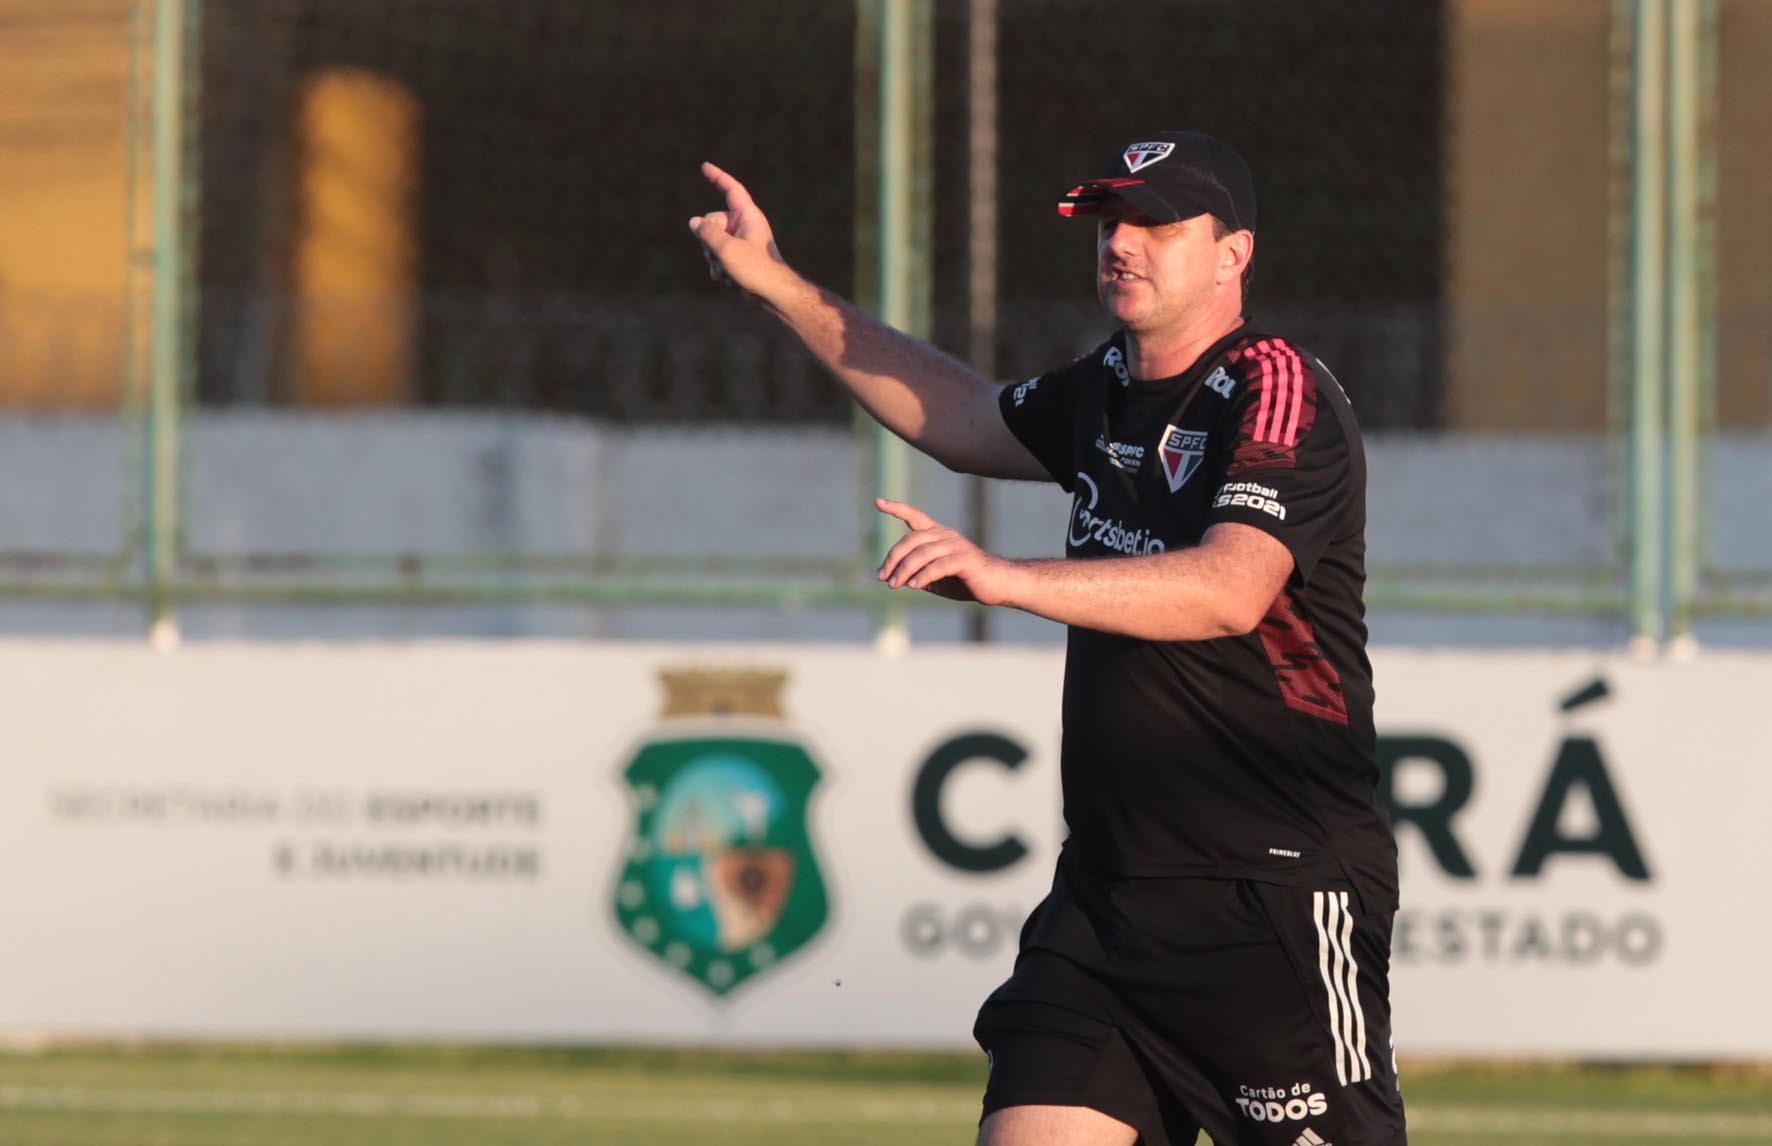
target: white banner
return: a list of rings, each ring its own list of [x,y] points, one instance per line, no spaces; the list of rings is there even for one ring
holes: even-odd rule
[[[1059,655],[1053,651],[941,649],[884,659],[865,649],[485,646],[199,648],[163,656],[138,648],[17,644],[0,648],[0,678],[10,709],[0,781],[0,967],[14,988],[0,995],[0,1029],[56,1034],[967,1046],[976,1005],[1009,972],[1020,922],[1044,893],[1062,835],[1057,774]],[[1772,679],[1772,658],[1728,655],[1663,666],[1598,655],[1381,653],[1375,657],[1387,796],[1396,811],[1404,881],[1392,971],[1399,1052],[1764,1059],[1772,1056],[1762,964],[1772,926],[1746,891],[1772,785],[1751,685]]]

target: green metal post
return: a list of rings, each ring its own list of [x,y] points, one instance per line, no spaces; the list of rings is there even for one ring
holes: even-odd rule
[[[969,365],[986,379],[996,377],[996,342],[998,330],[997,168],[998,156],[998,0],[970,0],[968,11],[968,259],[968,299]],[[989,490],[985,478],[967,478],[968,519],[972,540],[987,551],[992,546]],[[990,640],[992,611],[975,607],[968,615],[967,639],[980,643]]]
[[[1707,62],[1706,9],[1714,7],[1708,0],[1668,0],[1668,126],[1667,170],[1669,255],[1667,313],[1668,344],[1667,604],[1668,636],[1678,649],[1691,649],[1693,602],[1697,593],[1700,544],[1700,414],[1703,385],[1704,304],[1712,188],[1707,177],[1707,157],[1711,149],[1704,96]]]
[[[1631,427],[1634,362],[1634,261],[1633,238],[1635,187],[1632,177],[1635,152],[1635,0],[1610,0],[1608,38],[1608,157],[1606,422],[1607,426],[1608,488],[1618,492],[1609,499],[1609,550],[1613,566],[1627,575],[1624,587],[1620,589],[1621,613],[1628,614],[1631,602],[1628,587],[1634,529],[1634,508],[1629,492],[1633,484]]]
[[[126,523],[118,563],[125,576],[140,562],[145,551],[147,450],[144,414],[151,375],[153,280],[153,170],[152,125],[155,34],[153,0],[132,0],[130,17],[129,100],[125,141],[128,173],[126,197],[126,345],[123,400],[121,409],[126,471],[131,475]]]
[[[1717,426],[1717,361],[1719,330],[1717,259],[1718,131],[1719,113],[1719,0],[1701,0],[1699,7],[1698,86],[1699,121],[1698,206],[1696,234],[1697,254],[1698,390],[1697,447],[1694,452],[1697,471],[1694,517],[1696,537],[1691,550],[1692,611],[1699,612],[1705,590],[1702,573],[1710,567],[1711,537],[1714,526],[1715,469],[1712,454]]]
[[[877,250],[880,273],[878,317],[887,324],[916,337],[928,337],[928,253],[915,217],[919,175],[927,164],[927,148],[920,146],[919,113],[927,110],[926,100],[918,100],[919,72],[928,73],[930,17],[927,0],[884,0],[880,16],[879,240]],[[883,426],[877,430],[875,449],[875,489],[880,497],[907,500],[910,492],[911,448]],[[902,602],[890,597],[881,609],[876,630],[876,644],[886,651],[902,651],[909,643],[907,611]],[[880,515],[877,526],[877,547],[881,557],[902,536],[903,528],[896,520]]]
[[[153,236],[150,370],[145,477],[147,604],[150,637],[157,648],[175,647],[179,634],[175,605],[180,539],[179,440],[184,356],[183,324],[185,272],[183,253],[184,172],[184,72],[188,0],[156,0],[154,18],[152,143],[153,155]]]
[[[881,229],[879,207],[881,143],[881,21],[885,0],[855,0],[855,18],[853,78],[854,104],[854,212],[852,224],[853,274],[851,299],[858,308],[870,314],[880,314],[877,294],[881,280],[878,247]],[[864,492],[877,487],[878,425],[858,403],[851,409],[851,429],[856,449],[858,488]],[[877,563],[879,532],[871,503],[863,510],[856,561],[857,568],[871,571],[871,563]]]
[[[1662,592],[1663,529],[1662,492],[1664,331],[1666,126],[1666,9],[1663,0],[1636,0],[1633,10],[1634,30],[1631,267],[1632,295],[1632,562],[1630,619],[1634,647],[1641,653],[1657,648],[1665,631]]]

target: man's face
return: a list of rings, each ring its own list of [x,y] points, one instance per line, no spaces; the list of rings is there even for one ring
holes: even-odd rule
[[[1225,254],[1221,244],[1230,240],[1215,240],[1213,219],[1209,214],[1175,222],[1159,222],[1118,197],[1109,197],[1098,214],[1098,294],[1106,310],[1127,330],[1140,334],[1183,328],[1208,305],[1220,281]]]

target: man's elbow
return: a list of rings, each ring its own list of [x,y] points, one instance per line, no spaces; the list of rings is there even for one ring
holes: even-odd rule
[[[962,476],[983,476],[979,465],[971,458],[955,451],[930,449],[926,451],[929,457],[951,473]]]
[[[1215,619],[1215,638],[1225,638],[1245,636],[1254,631],[1260,621],[1260,617],[1240,612],[1233,614],[1223,614]]]
[[[1272,602],[1255,595],[1236,594],[1225,597],[1213,618],[1222,631],[1221,636],[1240,637],[1254,632],[1269,612]]]
[[[1196,641],[1240,637],[1252,632],[1265,614],[1223,602],[1214,602],[1207,607],[1182,608],[1154,619],[1148,625],[1128,625],[1123,631],[1128,635],[1156,641]]]

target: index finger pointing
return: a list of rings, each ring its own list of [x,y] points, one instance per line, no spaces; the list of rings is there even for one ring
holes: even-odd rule
[[[748,191],[739,180],[713,163],[704,161],[701,166],[701,171],[705,178],[725,195],[729,204],[735,208],[754,203]]]
[[[921,510],[908,504],[888,499],[880,498],[875,503],[877,509],[902,521],[914,531],[936,527],[938,523]]]

